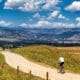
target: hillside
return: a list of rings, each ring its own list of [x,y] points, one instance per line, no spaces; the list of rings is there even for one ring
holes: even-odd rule
[[[9,66],[5,61],[4,57],[0,52],[0,80],[30,80],[29,74],[26,74],[22,72],[19,72],[19,75],[17,75],[17,71]],[[38,77],[32,76],[31,76],[31,80],[44,80]],[[2,64],[4,64],[3,68],[2,65]]]
[[[60,55],[64,56],[65,60],[65,69],[71,72],[80,73],[80,47],[56,47],[46,46],[42,45],[44,46],[30,46],[22,48],[13,49],[12,51],[23,56],[24,57],[32,61],[37,62],[41,64],[46,65],[53,67],[58,68],[58,60],[59,56],[62,56]]]

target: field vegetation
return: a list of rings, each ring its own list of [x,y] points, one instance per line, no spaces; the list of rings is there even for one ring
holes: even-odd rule
[[[44,80],[42,79],[41,78],[32,76],[32,74],[30,77],[30,74],[22,73],[24,72],[19,72],[19,75],[17,75],[17,71],[16,70],[11,68],[11,67],[7,65],[5,61],[4,56],[0,54],[0,80]],[[3,66],[3,64],[4,64],[4,65]]]
[[[58,62],[59,57],[62,56],[65,58],[65,66],[64,64],[65,70],[66,70],[70,72],[79,73],[80,73],[80,47],[57,47],[42,45],[32,45],[34,46],[29,46],[21,48],[13,49],[12,52],[14,52],[20,55],[21,55],[26,58],[32,61],[39,63],[43,65],[47,65],[51,67],[58,68],[59,65]]]

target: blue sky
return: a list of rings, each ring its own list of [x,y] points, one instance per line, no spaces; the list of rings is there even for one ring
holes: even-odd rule
[[[80,27],[80,0],[0,0],[0,26],[3,27],[1,26],[6,27],[18,27],[16,26],[22,27],[26,27],[24,28],[31,27],[44,27],[48,28],[57,27],[55,28],[62,27],[71,28],[76,27]]]

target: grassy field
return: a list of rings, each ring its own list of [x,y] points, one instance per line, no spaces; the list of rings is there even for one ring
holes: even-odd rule
[[[64,66],[66,70],[72,72],[76,73],[80,73],[80,47],[55,47],[43,45],[38,45],[40,46],[34,45],[36,46],[29,46],[21,48],[13,49],[12,51],[19,54],[28,59],[32,61],[37,62],[44,65],[48,65],[52,67],[58,68],[58,64],[59,66],[58,61],[59,56],[64,56],[65,60],[65,65]]]
[[[30,74],[27,74],[20,72],[19,75],[17,75],[16,70],[13,69],[5,63],[5,61],[4,57],[0,54],[0,80],[44,80],[38,77],[31,76],[31,79],[29,75]],[[2,68],[1,64],[3,64],[4,62],[4,67]]]

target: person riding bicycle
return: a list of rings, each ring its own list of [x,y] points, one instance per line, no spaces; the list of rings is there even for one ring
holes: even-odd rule
[[[59,73],[65,73],[64,68],[63,64],[64,66],[64,57],[60,56],[59,59]]]

